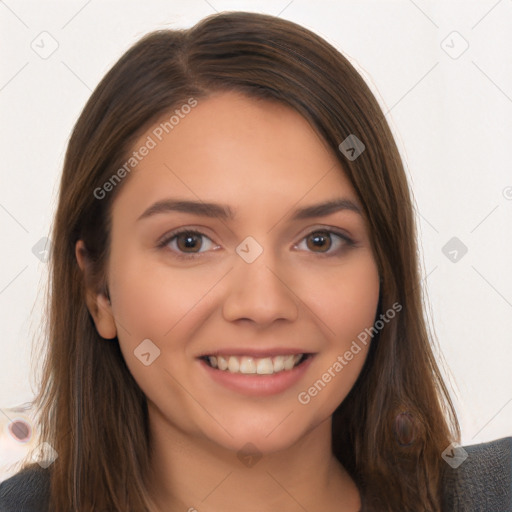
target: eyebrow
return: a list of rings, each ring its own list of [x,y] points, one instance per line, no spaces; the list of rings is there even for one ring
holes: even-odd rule
[[[197,201],[173,199],[165,199],[155,203],[143,212],[137,220],[140,220],[158,214],[168,213],[174,211],[207,217],[217,217],[223,219],[235,220],[235,213],[229,206],[215,203]],[[346,210],[355,212],[361,215],[361,209],[351,200],[344,197],[335,199],[297,209],[293,213],[291,220],[300,220],[329,215],[336,212]]]

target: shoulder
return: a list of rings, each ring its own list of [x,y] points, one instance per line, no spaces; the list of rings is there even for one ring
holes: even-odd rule
[[[50,473],[49,469],[44,469],[36,463],[25,468],[6,480],[0,483],[0,510],[3,512],[48,512],[48,507],[50,484]]]
[[[445,458],[448,462],[443,481],[443,509],[455,512],[502,511],[512,510],[512,436],[498,440],[474,445],[457,448],[445,453]],[[6,480],[0,483],[0,511],[5,512],[48,512],[48,505],[50,482],[50,471],[35,464],[28,467]]]
[[[444,482],[443,503],[446,510],[457,512],[474,511],[512,511],[512,437],[506,437],[499,440],[457,448],[444,452],[443,458],[447,461],[448,465],[445,469]]]

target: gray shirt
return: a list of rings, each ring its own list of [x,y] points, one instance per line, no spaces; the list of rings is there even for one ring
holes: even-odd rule
[[[469,456],[456,468],[447,465],[444,477],[443,512],[512,512],[512,436],[490,442],[463,447]],[[50,478],[49,470],[34,463],[33,467],[26,468],[0,484],[0,512],[49,512],[48,501]]]

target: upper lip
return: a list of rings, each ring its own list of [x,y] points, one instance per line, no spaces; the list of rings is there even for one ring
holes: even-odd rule
[[[278,347],[269,349],[239,348],[212,349],[212,351],[201,353],[198,358],[209,356],[238,356],[236,357],[246,356],[256,358],[261,358],[272,357],[280,355],[311,354],[312,352],[303,349],[283,347]]]

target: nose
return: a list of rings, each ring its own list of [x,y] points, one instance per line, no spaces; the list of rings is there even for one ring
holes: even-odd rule
[[[283,271],[281,267],[277,266],[274,259],[269,256],[270,251],[264,251],[253,263],[248,263],[237,256],[235,260],[235,267],[229,274],[229,281],[223,306],[223,315],[226,320],[231,322],[242,319],[250,320],[262,326],[269,325],[279,319],[293,321],[297,319],[299,298],[294,294],[293,285],[288,272]]]

